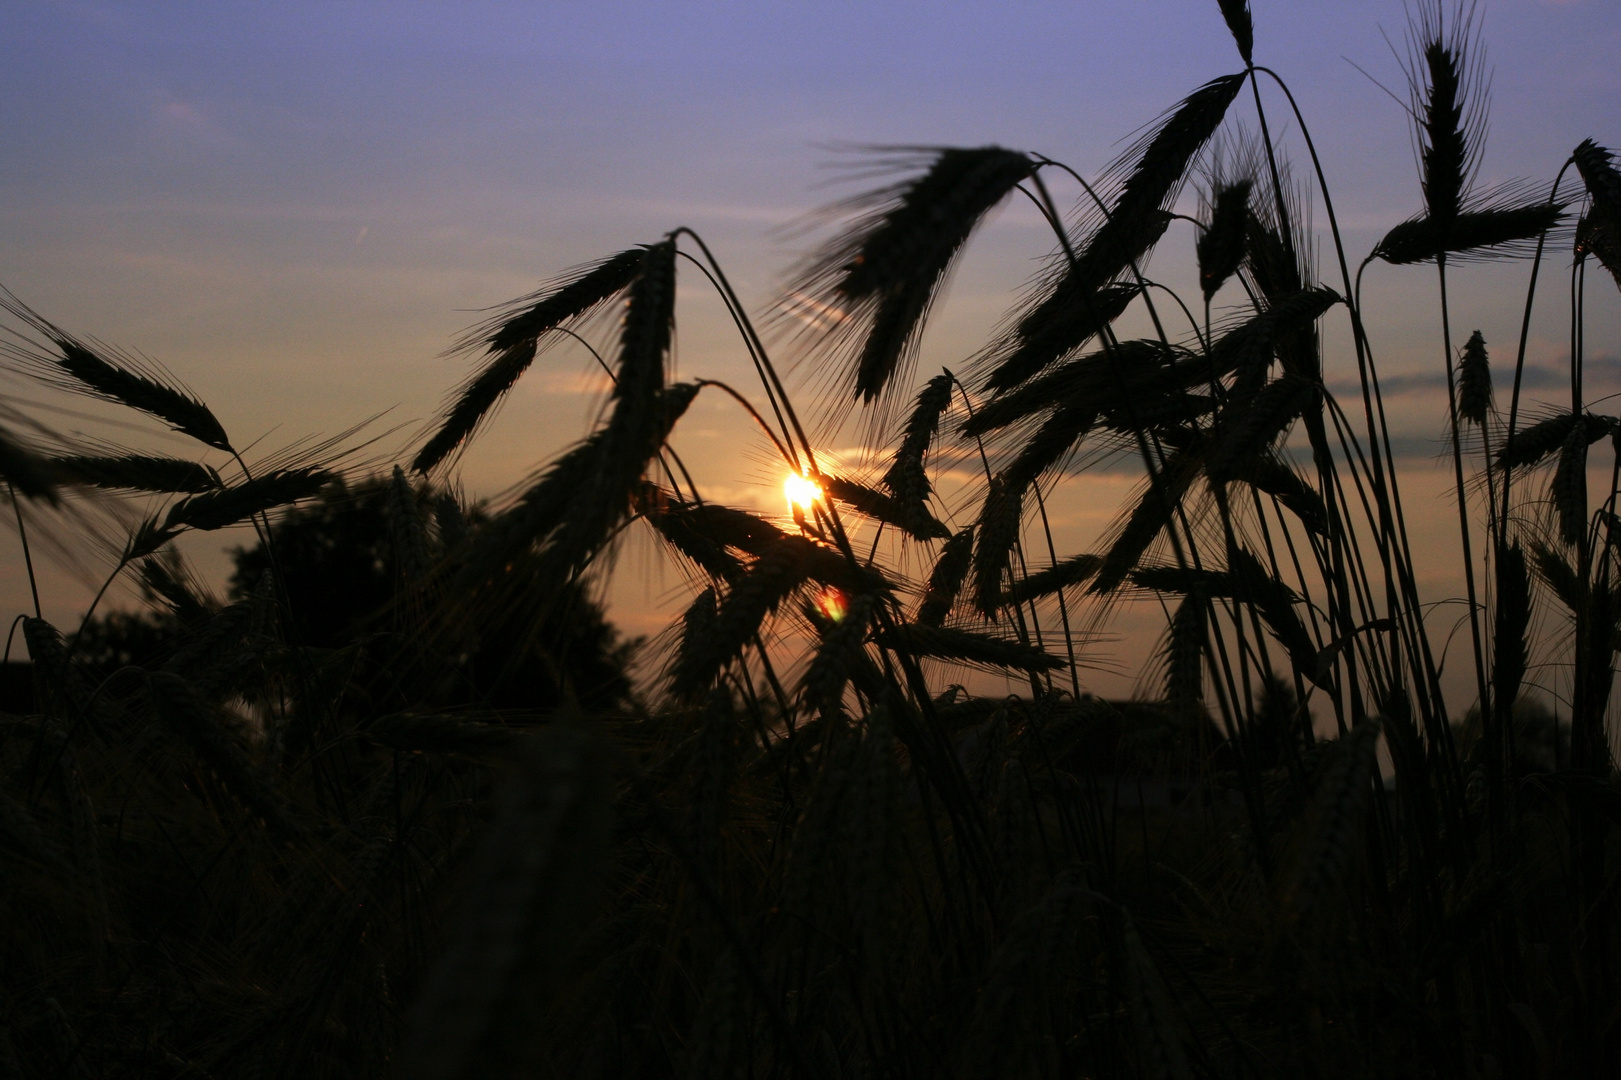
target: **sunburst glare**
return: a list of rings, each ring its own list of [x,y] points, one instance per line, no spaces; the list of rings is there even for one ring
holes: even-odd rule
[[[822,502],[824,497],[822,490],[814,481],[800,474],[790,474],[785,480],[783,486],[785,497],[791,509],[797,507],[802,510],[807,510],[815,504]]]

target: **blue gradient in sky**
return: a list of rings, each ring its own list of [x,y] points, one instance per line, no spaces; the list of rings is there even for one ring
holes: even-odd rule
[[[60,324],[156,355],[207,398],[240,441],[279,445],[393,408],[386,424],[421,422],[465,369],[438,354],[480,309],[526,292],[558,271],[688,223],[705,234],[752,303],[768,301],[802,244],[779,230],[849,188],[826,185],[835,143],[1003,144],[1043,152],[1093,174],[1124,146],[1121,141],[1199,83],[1239,65],[1213,0],[1009,3],[115,4],[11,0],[0,14],[0,280]],[[1314,130],[1354,255],[1420,205],[1407,124],[1399,106],[1348,60],[1403,95],[1402,72],[1381,31],[1399,46],[1406,19],[1399,2],[1257,2],[1256,57],[1289,78]],[[1501,2],[1482,6],[1482,27],[1495,95],[1480,182],[1549,177],[1581,137],[1621,145],[1621,6],[1613,1]],[[928,364],[957,363],[973,351],[1049,243],[1033,213],[1010,206],[967,258],[925,352]],[[574,357],[559,371],[536,371],[465,463],[468,486],[487,495],[514,481],[585,428],[592,409]],[[1369,279],[1376,335],[1392,375],[1434,373],[1432,277],[1390,270]],[[682,369],[744,379],[743,358],[713,302],[694,290],[682,298]],[[1509,340],[1523,267],[1482,269],[1459,301],[1457,323]],[[694,412],[693,460],[739,501],[735,417],[707,406]],[[1616,306],[1611,293],[1592,304],[1594,353],[1615,356]],[[52,588],[58,613],[82,608],[82,588],[59,575]],[[24,592],[10,571],[0,599],[15,608]],[[1434,434],[1432,392],[1413,430]],[[1560,346],[1552,331],[1537,356],[1552,357]]]

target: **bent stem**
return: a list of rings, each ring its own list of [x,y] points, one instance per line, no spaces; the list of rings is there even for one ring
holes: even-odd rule
[[[8,494],[13,507],[24,557],[36,618],[42,618],[42,611],[35,572],[31,556],[31,549],[28,539],[23,516],[14,487],[8,479],[7,484]]]

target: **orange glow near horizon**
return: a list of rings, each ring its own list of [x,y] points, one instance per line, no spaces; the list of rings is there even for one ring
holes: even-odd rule
[[[815,504],[823,501],[823,493],[819,486],[809,478],[796,474],[790,474],[784,481],[784,495],[791,509],[797,507],[803,510],[808,510]]]

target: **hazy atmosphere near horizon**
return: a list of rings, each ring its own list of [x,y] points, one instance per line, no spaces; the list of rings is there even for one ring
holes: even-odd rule
[[[685,224],[701,232],[757,314],[780,294],[786,272],[815,240],[790,230],[810,211],[870,184],[840,178],[862,162],[851,146],[996,144],[1043,153],[1093,175],[1188,88],[1231,68],[1233,59],[1214,3],[1161,0],[1134,3],[340,4],[13,3],[0,14],[0,130],[8,150],[0,164],[0,281],[60,326],[157,358],[200,395],[257,455],[371,419],[357,463],[399,461],[473,361],[441,354],[481,314],[563,271]],[[1357,257],[1422,204],[1409,125],[1401,63],[1406,16],[1399,2],[1263,4],[1256,49],[1293,84],[1318,138],[1349,249]],[[1603,1],[1499,0],[1481,8],[1480,31],[1491,76],[1491,121],[1478,181],[1548,177],[1582,136],[1616,140],[1621,16]],[[1410,463],[1418,572],[1428,600],[1461,596],[1448,474],[1433,269],[1375,267],[1364,290],[1398,447]],[[545,354],[460,463],[459,482],[475,498],[506,491],[583,434],[601,410],[603,381],[582,351],[559,347]],[[1039,215],[1023,201],[1003,206],[956,272],[922,347],[917,380],[973,356],[1052,244]],[[737,408],[718,396],[701,398],[675,439],[707,498],[781,514],[781,469]],[[677,371],[749,384],[753,374],[721,307],[692,275],[682,279]],[[630,633],[656,633],[690,596],[644,540],[631,540],[611,590],[611,616]],[[1518,332],[1524,262],[1461,268],[1452,325],[1507,348]],[[1059,551],[1087,550],[1138,478],[1105,470],[1064,487],[1051,508]],[[1123,694],[1164,619],[1156,605],[1135,605],[1084,660],[1088,686]],[[67,626],[82,612],[111,558],[81,552],[79,568],[45,552],[40,578],[46,615]],[[1615,296],[1590,303],[1589,393],[1621,391]],[[1530,341],[1528,392],[1557,401],[1568,342],[1544,328]],[[171,445],[157,424],[110,428],[68,413],[38,413],[56,428],[150,448]],[[5,608],[23,612],[28,593],[14,531],[3,542]],[[186,549],[215,576],[246,532],[203,535]],[[1166,243],[1160,276],[1191,283],[1191,245]],[[1329,386],[1355,384],[1350,354],[1328,350]],[[26,387],[23,398],[98,416],[107,410]],[[856,448],[864,431],[857,409],[833,446]],[[816,372],[795,371],[809,410]],[[1540,305],[1556,312],[1564,294],[1550,287]]]

